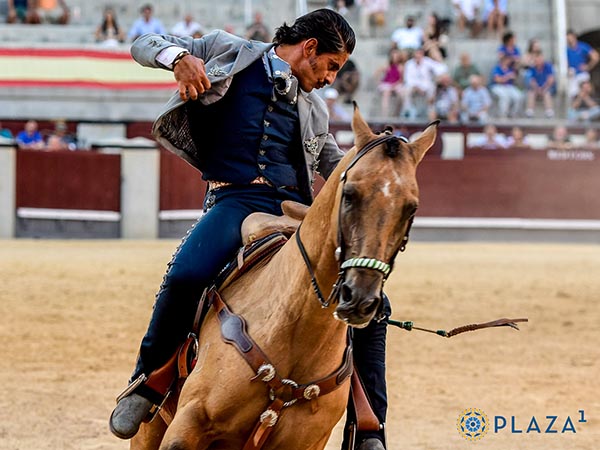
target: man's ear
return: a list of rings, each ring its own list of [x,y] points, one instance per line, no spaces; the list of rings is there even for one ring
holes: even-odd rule
[[[318,42],[316,38],[310,38],[305,41],[303,48],[306,57],[307,56],[315,55],[317,50],[318,44]]]

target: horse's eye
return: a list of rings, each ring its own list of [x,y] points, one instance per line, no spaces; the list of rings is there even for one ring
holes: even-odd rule
[[[346,185],[343,190],[343,198],[344,206],[349,207],[350,207],[356,203],[358,199],[358,193],[354,186],[350,185]]]

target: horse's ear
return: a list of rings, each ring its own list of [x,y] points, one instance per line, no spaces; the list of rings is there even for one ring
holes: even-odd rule
[[[372,139],[374,135],[369,126],[362,116],[359,110],[357,103],[353,101],[354,108],[354,112],[352,122],[352,128],[355,138],[355,147],[361,148],[368,142]]]
[[[440,121],[436,120],[428,125],[418,138],[410,144],[416,164],[417,164],[421,161],[425,154],[433,145],[436,139],[437,135],[437,129],[439,125]]]

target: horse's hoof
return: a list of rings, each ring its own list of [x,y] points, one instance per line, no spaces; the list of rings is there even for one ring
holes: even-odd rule
[[[373,438],[369,438],[362,442],[358,448],[358,450],[385,450],[385,448],[383,444],[379,439]]]
[[[141,423],[148,414],[153,404],[152,402],[136,393],[130,395],[121,399],[112,413],[109,420],[109,427],[111,432],[116,436],[122,439],[131,439],[138,431]]]

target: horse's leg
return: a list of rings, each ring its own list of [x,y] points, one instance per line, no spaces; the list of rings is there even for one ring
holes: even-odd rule
[[[202,422],[199,418],[195,410],[194,402],[190,402],[184,406],[180,406],[174,419],[168,428],[165,434],[159,450],[207,450],[209,443],[200,427]]]
[[[163,419],[158,415],[151,423],[142,423],[138,432],[130,441],[130,450],[158,450],[166,430],[167,430],[167,426]]]

